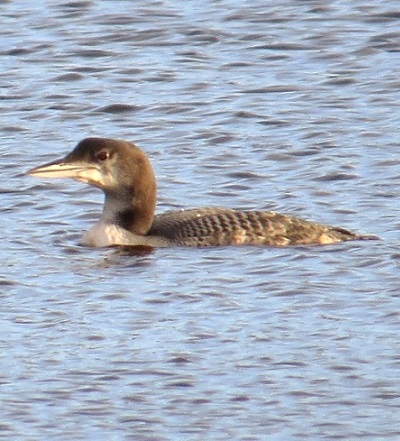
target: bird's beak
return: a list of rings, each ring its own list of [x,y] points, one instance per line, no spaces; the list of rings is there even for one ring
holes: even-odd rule
[[[34,168],[27,171],[26,174],[31,176],[43,178],[70,178],[78,181],[95,185],[95,182],[99,180],[99,170],[94,163],[93,165],[82,162],[70,162],[64,158]]]

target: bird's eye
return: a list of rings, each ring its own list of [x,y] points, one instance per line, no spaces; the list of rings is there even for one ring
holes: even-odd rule
[[[98,152],[96,155],[96,159],[102,162],[110,158],[110,155],[108,151],[103,150],[103,151]]]

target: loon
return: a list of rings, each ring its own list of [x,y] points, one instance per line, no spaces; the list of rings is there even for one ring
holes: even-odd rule
[[[103,211],[99,220],[91,229],[84,234],[82,241],[84,245],[95,247],[126,246],[160,247],[171,246],[191,246],[195,247],[239,245],[262,245],[280,247],[294,245],[320,245],[373,238],[354,233],[343,228],[319,224],[314,222],[269,211],[244,211],[220,208],[206,208],[172,211],[155,215],[156,199],[156,179],[148,158],[145,153],[132,143],[122,140],[99,138],[87,138],[78,143],[74,150],[62,159],[39,166],[28,171],[28,175],[45,178],[70,178],[99,188],[105,193],[105,201]]]

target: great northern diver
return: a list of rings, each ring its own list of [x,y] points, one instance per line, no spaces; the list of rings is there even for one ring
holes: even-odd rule
[[[120,246],[147,246],[151,247],[180,246],[263,245],[269,246],[314,245],[330,244],[345,241],[372,238],[354,233],[342,228],[324,225],[274,212],[244,211],[219,208],[205,208],[167,212],[159,215],[155,215],[156,198],[156,180],[148,158],[137,146],[127,141],[101,138],[85,138],[65,158],[31,169],[26,173],[32,176],[48,178],[70,178],[100,188],[105,194],[105,204],[99,221],[83,236],[82,244],[95,247]]]

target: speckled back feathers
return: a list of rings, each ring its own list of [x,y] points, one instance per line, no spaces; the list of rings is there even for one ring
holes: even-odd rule
[[[341,228],[331,227],[273,212],[249,211],[243,211],[218,208],[203,208],[205,209],[184,210],[176,212],[169,212],[156,216],[152,227],[147,235],[162,236],[177,245],[194,246],[242,245],[259,245],[280,246],[310,244],[326,244],[364,238]]]

